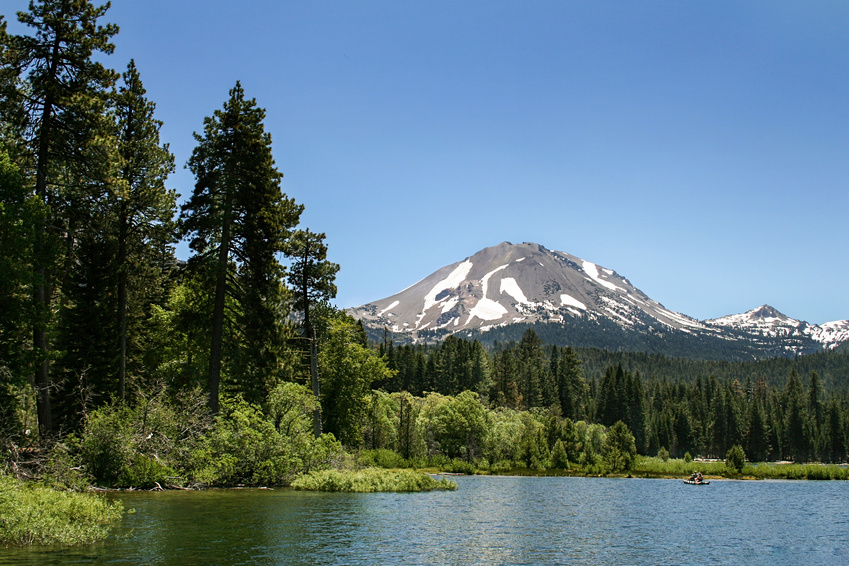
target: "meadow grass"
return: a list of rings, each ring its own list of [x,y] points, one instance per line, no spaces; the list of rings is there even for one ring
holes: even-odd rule
[[[457,483],[446,479],[437,480],[423,472],[406,469],[400,470],[391,470],[375,468],[365,468],[360,470],[350,470],[342,471],[333,469],[320,471],[314,471],[300,476],[292,482],[292,487],[303,490],[356,492],[414,492],[438,490],[457,490]]]
[[[59,491],[42,486],[21,482],[0,472],[0,544],[24,546],[33,544],[46,545],[52,544],[75,545],[92,543],[107,536],[110,525],[121,518],[124,509],[120,502],[111,503],[101,496],[80,493]]]
[[[681,459],[671,459],[664,461],[656,457],[639,457],[630,472],[634,475],[645,477],[681,477],[688,476],[694,472],[701,471],[704,476],[749,479],[837,480],[849,480],[849,468],[837,465],[781,463],[746,463],[740,473],[729,470],[723,461],[711,462],[698,461],[686,462]]]

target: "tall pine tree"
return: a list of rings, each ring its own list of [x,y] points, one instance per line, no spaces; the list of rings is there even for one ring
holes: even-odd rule
[[[54,293],[60,286],[56,280],[60,246],[56,240],[63,238],[72,246],[74,228],[71,218],[74,205],[79,205],[81,199],[72,198],[72,193],[86,190],[102,170],[105,149],[102,145],[103,121],[107,92],[117,76],[93,58],[98,53],[112,53],[114,47],[110,41],[118,26],[97,24],[110,5],[95,6],[84,0],[31,0],[28,11],[17,14],[19,21],[34,29],[33,35],[11,36],[3,35],[3,70],[6,102],[4,110],[15,109],[3,119],[13,115],[15,133],[20,137],[18,161],[31,183],[32,192],[50,213],[35,226],[38,253],[34,256],[32,293],[33,311],[31,318],[33,349],[37,356],[33,380],[37,393],[37,410],[40,430],[44,435],[52,432],[50,359],[53,355],[48,332],[52,324]],[[18,79],[9,81],[9,69]]]
[[[244,359],[252,353],[264,354],[264,349],[280,344],[278,318],[272,313],[281,303],[283,269],[277,258],[298,222],[302,207],[282,193],[280,183],[282,176],[276,168],[272,155],[270,134],[264,130],[265,113],[253,99],[246,99],[242,85],[237,82],[223,108],[204,120],[204,134],[194,134],[197,144],[187,165],[197,178],[194,191],[182,208],[181,220],[184,233],[190,238],[190,247],[195,253],[188,264],[198,273],[210,273],[214,289],[208,377],[209,408],[214,412],[218,412],[226,323],[230,335],[240,342],[233,347],[233,355]],[[245,331],[249,325],[261,333],[251,333],[251,341],[245,340]],[[228,299],[235,303],[236,317],[227,312]],[[241,316],[252,310],[254,317]],[[262,322],[275,323],[263,328]]]
[[[286,246],[286,253],[293,259],[289,274],[289,281],[294,290],[294,309],[303,313],[304,337],[309,345],[310,379],[313,393],[319,403],[314,416],[314,436],[321,436],[320,389],[318,371],[318,352],[317,337],[313,322],[313,307],[318,302],[335,298],[337,289],[334,281],[340,265],[327,261],[327,247],[324,242],[325,234],[321,233],[317,234],[307,230],[296,230]]]
[[[163,280],[173,262],[173,244],[176,239],[176,226],[173,220],[176,210],[176,191],[165,188],[166,177],[174,170],[174,159],[166,144],[161,143],[159,134],[162,122],[154,118],[155,104],[148,100],[135,63],[131,60],[122,78],[123,82],[115,99],[115,108],[117,148],[117,174],[111,188],[110,203],[115,243],[113,264],[116,272],[118,335],[118,397],[124,400],[127,383],[128,360],[131,356],[131,334],[138,334],[138,324],[132,324],[149,311],[148,304],[162,302],[165,297]]]

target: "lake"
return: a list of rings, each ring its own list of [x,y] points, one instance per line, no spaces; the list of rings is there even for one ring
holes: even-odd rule
[[[200,492],[124,493],[116,495],[133,514],[127,514],[108,540],[88,547],[68,549],[0,549],[0,565],[99,564],[344,565],[605,564],[765,564],[849,564],[849,482],[715,481],[706,486],[689,486],[678,480],[481,477],[457,477],[459,491],[410,494],[348,494],[302,492],[290,490],[213,490]]]

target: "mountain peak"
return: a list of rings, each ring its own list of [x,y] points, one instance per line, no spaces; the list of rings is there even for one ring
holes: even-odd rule
[[[666,309],[651,299],[614,271],[563,252],[552,251],[539,244],[528,242],[517,244],[503,242],[495,246],[485,248],[462,261],[446,266],[396,295],[353,309],[352,314],[373,325],[385,326],[396,332],[410,333],[439,331],[449,333],[465,330],[481,330],[518,323],[563,322],[568,319],[591,321],[606,319],[626,328],[644,327],[697,328],[703,326],[698,321]]]
[[[764,304],[762,306],[747,312],[746,315],[753,320],[765,320],[774,319],[786,321],[791,319],[771,306]]]
[[[644,350],[696,356],[724,354],[738,359],[806,353],[833,347],[849,339],[849,321],[839,321],[820,326],[794,320],[766,304],[744,313],[701,322],[683,314],[671,311],[650,298],[613,270],[561,251],[553,251],[533,242],[517,244],[505,241],[442,268],[395,295],[347,310],[370,328],[390,330],[413,341],[435,339],[462,331],[470,336],[502,329],[494,334],[509,336],[514,325],[545,325],[548,335],[575,344],[604,348],[620,348],[633,345]]]
[[[770,305],[765,304],[741,314],[728,315],[723,317],[706,321],[708,324],[723,326],[759,326],[777,324],[793,325],[798,326],[801,322],[785,315]]]

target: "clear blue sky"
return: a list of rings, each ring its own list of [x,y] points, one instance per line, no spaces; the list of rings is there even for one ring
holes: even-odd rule
[[[265,110],[285,193],[307,206],[301,224],[326,234],[332,260],[340,264],[338,305],[345,308],[389,296],[442,267],[502,241],[534,241],[614,269],[665,307],[702,319],[737,313],[768,303],[792,317],[817,323],[849,318],[849,5],[842,0],[798,2],[561,1],[537,2],[242,0],[114,0],[106,19],[120,25],[116,53],[106,60],[119,71],[134,57],[180,169],[169,181],[184,196],[189,194],[194,180],[184,168],[204,117],[220,108],[237,79]],[[1,11],[10,21],[26,0],[3,0]]]

